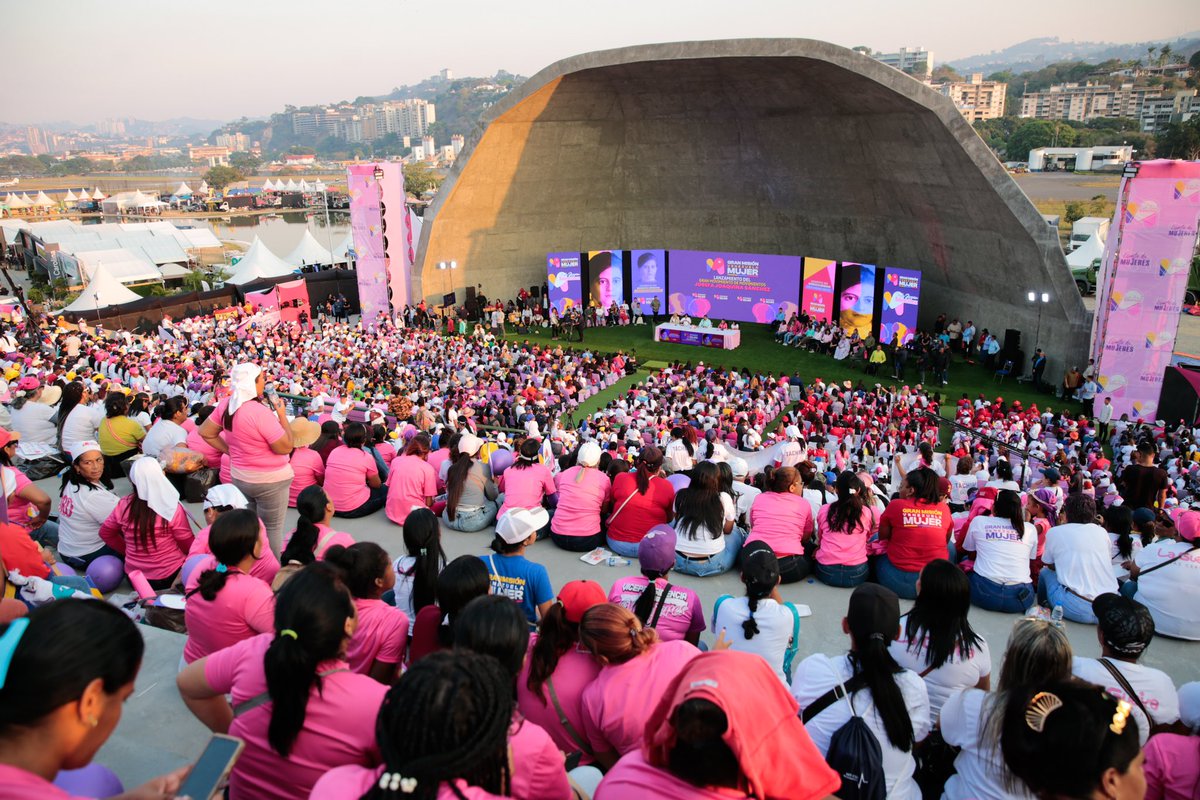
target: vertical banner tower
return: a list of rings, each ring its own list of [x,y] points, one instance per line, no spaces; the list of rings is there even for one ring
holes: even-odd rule
[[[350,202],[351,226],[356,256],[358,286],[363,326],[369,329],[378,324],[379,319],[390,315],[393,308],[401,308],[410,302],[411,283],[409,266],[412,262],[409,250],[411,233],[406,207],[402,165],[394,162],[353,164],[346,169]]]

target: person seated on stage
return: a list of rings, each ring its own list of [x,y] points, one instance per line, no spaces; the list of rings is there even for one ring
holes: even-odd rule
[[[680,315],[677,313],[672,313],[669,322],[674,325],[680,324]]]
[[[732,330],[740,330],[740,326],[738,322],[734,321],[730,326],[731,331]]]
[[[693,326],[693,322],[689,315],[684,313],[679,316],[678,324],[689,327]]]
[[[698,323],[698,328],[711,328],[712,324],[711,320],[705,316],[701,316],[701,317]]]
[[[723,331],[729,329],[729,324],[726,320],[721,320],[718,325],[718,329]]]

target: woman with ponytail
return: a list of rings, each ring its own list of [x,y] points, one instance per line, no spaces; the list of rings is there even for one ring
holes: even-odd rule
[[[563,586],[555,602],[542,618],[517,684],[517,705],[524,717],[542,727],[551,737],[562,752],[578,757],[581,764],[593,763],[591,747],[582,736],[582,693],[598,676],[600,665],[579,644],[579,625],[584,613],[592,607],[606,603],[602,587],[593,581],[579,580],[569,582]]]
[[[673,529],[665,525],[652,528],[639,544],[637,555],[642,575],[617,580],[609,591],[608,600],[632,611],[645,626],[654,628],[663,642],[682,639],[699,646],[699,636],[706,626],[700,597],[688,587],[674,585],[666,578],[675,564],[677,537]]]
[[[742,550],[741,579],[746,588],[746,595],[737,599],[729,595],[721,595],[715,603],[712,630],[728,639],[731,649],[758,654],[767,662],[780,680],[786,685],[791,677],[793,659],[799,644],[800,615],[793,603],[783,601],[778,589],[781,579],[779,559],[765,542],[751,542]]]
[[[394,605],[408,615],[410,635],[418,612],[436,602],[437,578],[447,561],[440,539],[440,526],[437,516],[428,509],[417,509],[409,514],[403,525],[403,538],[408,555],[397,558],[393,565],[396,577],[394,592]]]
[[[536,509],[545,507],[553,509],[557,502],[557,490],[550,469],[540,463],[541,443],[538,439],[530,437],[521,442],[515,462],[500,477],[498,487],[504,494],[497,518],[515,508]],[[549,533],[550,525],[549,521],[538,532],[538,539],[545,538]]]
[[[1154,521],[1154,512],[1150,509],[1139,509],[1135,512],[1125,505],[1107,507],[1102,513],[1104,527],[1109,534],[1111,541],[1112,562],[1118,579],[1126,578],[1129,572],[1121,566],[1127,561],[1134,560],[1144,547],[1144,537],[1134,538],[1133,534],[1135,519],[1143,524]],[[1150,519],[1146,520],[1147,515]]]
[[[351,670],[367,675],[389,686],[398,675],[400,665],[407,646],[409,621],[404,612],[382,601],[381,596],[395,585],[396,576],[389,555],[375,542],[360,542],[347,547],[333,544],[326,553],[325,560],[342,571],[343,580],[353,596],[356,609],[357,626],[348,648],[346,658]]]
[[[616,554],[628,558],[637,557],[637,545],[652,527],[669,523],[673,514],[674,488],[661,474],[663,463],[663,452],[653,445],[642,448],[634,461],[634,470],[617,475],[613,480],[612,497],[613,512],[607,518],[607,545]]]
[[[852,588],[865,582],[868,576],[868,541],[877,529],[880,513],[872,504],[871,491],[856,473],[844,470],[836,479],[837,500],[821,508],[817,516],[817,526],[819,541],[814,558],[814,574],[825,585]]]
[[[790,583],[800,581],[809,574],[809,563],[805,556],[805,548],[814,544],[814,517],[811,506],[803,496],[804,488],[798,471],[792,467],[782,467],[773,471],[767,490],[755,497],[749,513],[751,531],[746,543],[759,542],[766,543],[778,558],[783,582]]]
[[[897,594],[885,587],[868,583],[857,587],[852,593],[842,627],[851,639],[851,650],[844,656],[811,655],[799,664],[790,689],[802,709],[806,729],[821,752],[827,753],[833,736],[854,714],[861,717],[874,734],[882,750],[882,766],[885,776],[887,797],[892,800],[916,800],[922,796],[914,777],[915,763],[912,753],[915,744],[926,737],[931,727],[928,693],[924,682],[917,674],[899,667],[887,648],[899,633],[900,613]],[[831,702],[841,686],[850,696],[850,701]]]
[[[230,777],[230,800],[287,800],[308,795],[317,779],[333,768],[349,764],[362,766],[379,763],[380,754],[372,732],[387,688],[367,676],[352,672],[344,656],[356,626],[354,602],[337,569],[321,562],[301,569],[278,591],[273,632],[248,639],[189,664],[176,679],[184,704],[212,731],[237,736],[247,744]]]
[[[208,544],[213,556],[193,569],[186,587],[188,601],[185,612],[188,634],[183,654],[184,662],[189,663],[224,648],[273,629],[275,598],[268,583],[252,574],[254,564],[261,558],[264,550],[264,540],[259,533],[260,523],[255,513],[246,509],[233,509],[217,517],[208,536]]]
[[[510,676],[495,658],[468,652],[432,654],[410,668],[387,694],[373,729],[383,761],[382,766],[347,765],[331,770],[315,784],[309,800],[505,800],[512,779],[508,745],[508,733],[513,711]]]
[[[661,642],[654,629],[644,627],[632,612],[611,603],[591,607],[581,618],[579,635],[581,646],[593,656],[601,668],[596,680],[583,690],[581,706],[583,726],[580,733],[591,749],[596,763],[603,769],[611,768],[621,756],[641,747],[646,722],[672,679],[700,652],[695,646],[685,641]]]
[[[452,436],[450,447],[452,460],[445,477],[446,505],[442,518],[451,529],[463,532],[475,532],[492,525],[496,519],[498,489],[493,481],[490,469],[478,456],[483,441],[469,432]]]
[[[347,533],[336,531],[330,527],[334,514],[334,507],[323,487],[314,485],[303,490],[297,498],[297,510],[299,514],[296,528],[285,545],[280,561],[283,566],[275,582],[275,589],[300,567],[322,559],[329,548],[335,544],[347,547],[354,544],[354,539]]]
[[[433,652],[451,647],[454,642],[454,626],[458,615],[473,598],[489,594],[491,584],[487,567],[482,560],[472,555],[462,555],[448,563],[438,576],[436,588],[437,604],[426,606],[419,611],[413,626],[409,655],[410,664]]]

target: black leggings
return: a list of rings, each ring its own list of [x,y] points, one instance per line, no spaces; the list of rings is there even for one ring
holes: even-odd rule
[[[787,555],[778,558],[781,583],[793,583],[801,581],[811,573],[811,566],[806,555]]]
[[[550,539],[558,548],[572,552],[587,552],[599,547],[606,547],[606,536],[602,533],[585,536],[566,536],[550,532]]]

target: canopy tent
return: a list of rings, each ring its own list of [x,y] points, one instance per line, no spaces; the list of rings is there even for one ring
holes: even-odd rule
[[[317,180],[312,186],[312,191],[317,192],[326,192],[327,188],[323,181]]]
[[[61,202],[66,203],[74,203],[78,202],[78,197],[74,194],[72,190],[68,189],[66,193],[61,200]]]
[[[293,179],[289,178],[289,180],[284,188],[288,191],[298,191],[299,187]]]
[[[257,236],[250,247],[234,267],[232,276],[226,279],[226,283],[240,285],[259,280],[295,275],[296,270],[269,250]]]
[[[330,266],[333,262],[330,251],[321,246],[310,230],[306,228],[303,237],[296,247],[285,260],[289,264]]]
[[[27,193],[22,193],[21,198],[26,207],[32,207],[34,202]]]
[[[18,195],[9,194],[5,204],[11,209],[29,208],[31,204],[25,199]]]
[[[122,285],[148,283],[162,280],[162,274],[158,267],[142,253],[129,248],[119,247],[75,252],[74,256],[78,263],[81,277],[92,281],[98,268],[102,267],[116,280]]]
[[[210,188],[207,183],[207,182],[202,180],[202,182],[197,192],[202,195],[208,195],[210,192]]]
[[[62,310],[77,313],[95,310],[136,301],[142,298],[120,283],[108,270],[104,264],[98,264],[92,274],[91,279],[79,297]]]
[[[106,196],[102,193],[100,189],[97,187],[92,195],[92,200],[97,201],[103,200]]]
[[[310,186],[306,180],[302,179],[299,185],[299,191],[306,192],[310,191]]]
[[[274,187],[270,179],[267,179],[264,183],[262,188],[264,192],[274,191]]]
[[[39,190],[36,199],[32,202],[35,207],[49,208],[54,206],[55,204],[44,192]]]
[[[173,196],[178,197],[190,197],[193,193],[189,186],[185,182],[181,182],[180,186],[174,191]]]
[[[1098,232],[1090,235],[1088,239],[1075,250],[1065,256],[1069,267],[1088,267],[1097,259],[1102,259],[1105,251],[1105,243]]]
[[[348,263],[354,259],[352,252],[354,249],[353,238],[352,234],[348,232],[338,244],[334,248],[332,254],[332,260],[334,264]]]
[[[164,280],[182,279],[191,274],[193,271],[177,263],[167,263],[159,267],[162,276]]]

